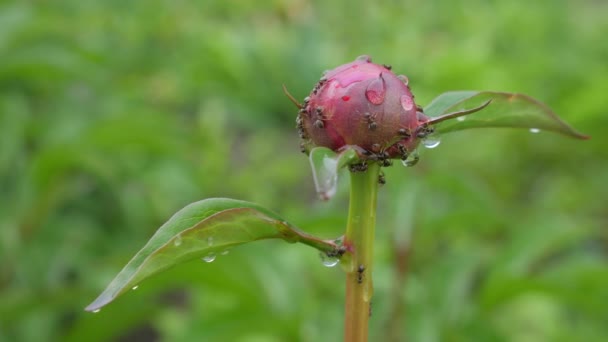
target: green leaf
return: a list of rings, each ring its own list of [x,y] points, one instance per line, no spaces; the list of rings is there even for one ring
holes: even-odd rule
[[[429,124],[434,125],[437,133],[446,133],[470,128],[497,127],[527,128],[533,132],[550,131],[581,139],[588,139],[589,137],[577,131],[563,121],[549,108],[544,104],[528,96],[521,94],[481,91],[455,91],[444,93],[435,98],[424,110],[425,114],[431,117]],[[458,120],[451,120],[460,117]]]
[[[311,164],[316,191],[322,200],[328,200],[335,195],[337,187],[338,175],[340,169],[357,160],[358,156],[354,147],[348,148],[338,153],[326,147],[315,147],[310,151],[309,158]]]
[[[341,248],[332,240],[322,240],[299,230],[271,211],[253,203],[225,198],[214,198],[193,203],[180,210],[164,224],[157,231],[143,248],[136,254],[107,287],[85,310],[95,312],[122,294],[137,286],[141,281],[170,267],[193,259],[205,257],[211,258],[228,248],[246,243],[264,239],[282,239],[291,243],[299,242],[320,250],[330,256],[341,256]]]

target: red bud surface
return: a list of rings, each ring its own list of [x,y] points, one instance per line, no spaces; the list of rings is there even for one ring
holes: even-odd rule
[[[355,147],[370,159],[385,160],[395,158],[406,159],[409,153],[415,149],[420,139],[430,132],[425,123],[429,120],[416,105],[405,76],[398,76],[393,73],[390,66],[374,64],[368,56],[361,56],[353,62],[342,65],[325,73],[302,105],[297,121],[305,152],[316,146],[323,146],[338,151],[350,146]]]

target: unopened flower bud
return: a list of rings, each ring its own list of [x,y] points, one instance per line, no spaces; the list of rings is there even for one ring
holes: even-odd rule
[[[424,129],[428,119],[414,102],[414,98],[408,86],[406,77],[394,75],[389,66],[372,63],[370,57],[362,56],[352,62],[338,67],[325,73],[304,102],[298,116],[297,124],[306,149],[316,146],[322,146],[338,151],[348,146],[352,146],[364,152],[371,159],[385,160],[395,158],[405,158],[416,146],[423,135],[428,134],[429,129]]]

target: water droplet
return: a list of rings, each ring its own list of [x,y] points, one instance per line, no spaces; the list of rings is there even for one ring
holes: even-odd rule
[[[414,103],[411,96],[407,95],[402,95],[400,99],[401,104],[404,109],[404,110],[409,111],[414,107]]]
[[[139,286],[140,285],[135,285],[137,286],[133,286],[132,289],[133,290],[137,290]]]
[[[101,309],[96,309],[91,312],[93,313],[99,313]]]
[[[212,246],[214,242],[213,236],[212,238],[211,236],[207,238],[207,240],[208,246]]]
[[[464,116],[460,116],[456,118],[457,120],[458,121],[463,122],[461,121],[465,121],[466,117]]]
[[[405,85],[408,85],[409,83],[409,79],[404,75],[397,75],[398,79],[402,81]]]
[[[326,253],[321,252],[320,255],[322,263],[325,267],[332,267],[336,266],[339,262],[339,259],[335,257],[330,257],[325,254]]]
[[[416,165],[419,160],[419,156],[416,150],[415,152],[410,153],[406,159],[404,160],[402,160],[402,164],[407,167],[411,167],[415,165]]]
[[[181,235],[177,235],[174,239],[174,246],[178,247],[179,246],[182,244],[182,240]]]
[[[229,254],[229,250],[225,250],[221,252],[220,255],[225,255]]]
[[[423,139],[421,143],[422,143],[424,147],[431,149],[435,148],[440,145],[441,140],[440,139],[438,135],[430,135]]]
[[[368,86],[365,93],[367,99],[373,104],[378,105],[384,102],[385,95],[386,91],[385,90],[385,83],[381,73],[380,76],[372,81]]]
[[[213,262],[216,258],[216,254],[212,252],[202,258],[203,261],[209,263]]]
[[[361,55],[356,58],[356,61],[365,62],[369,62],[367,63],[371,62],[371,58],[367,55]]]
[[[340,246],[343,245],[344,241],[344,236],[342,236],[338,238],[333,241],[336,244]]]
[[[530,128],[529,132],[530,130],[530,132],[535,134],[540,132],[540,129],[536,128]]]
[[[320,160],[311,157],[311,162],[313,165],[313,178],[317,192],[322,200],[327,200],[333,197],[337,193],[338,173],[337,166],[338,160],[329,156],[325,156]]]
[[[347,95],[343,96],[342,95],[342,100],[345,101],[349,101],[350,100],[350,96],[345,96]]]

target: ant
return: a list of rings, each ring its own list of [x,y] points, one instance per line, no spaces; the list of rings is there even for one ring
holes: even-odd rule
[[[357,282],[358,284],[362,284],[363,280],[363,274],[365,270],[365,266],[363,265],[359,265],[357,271]]]

